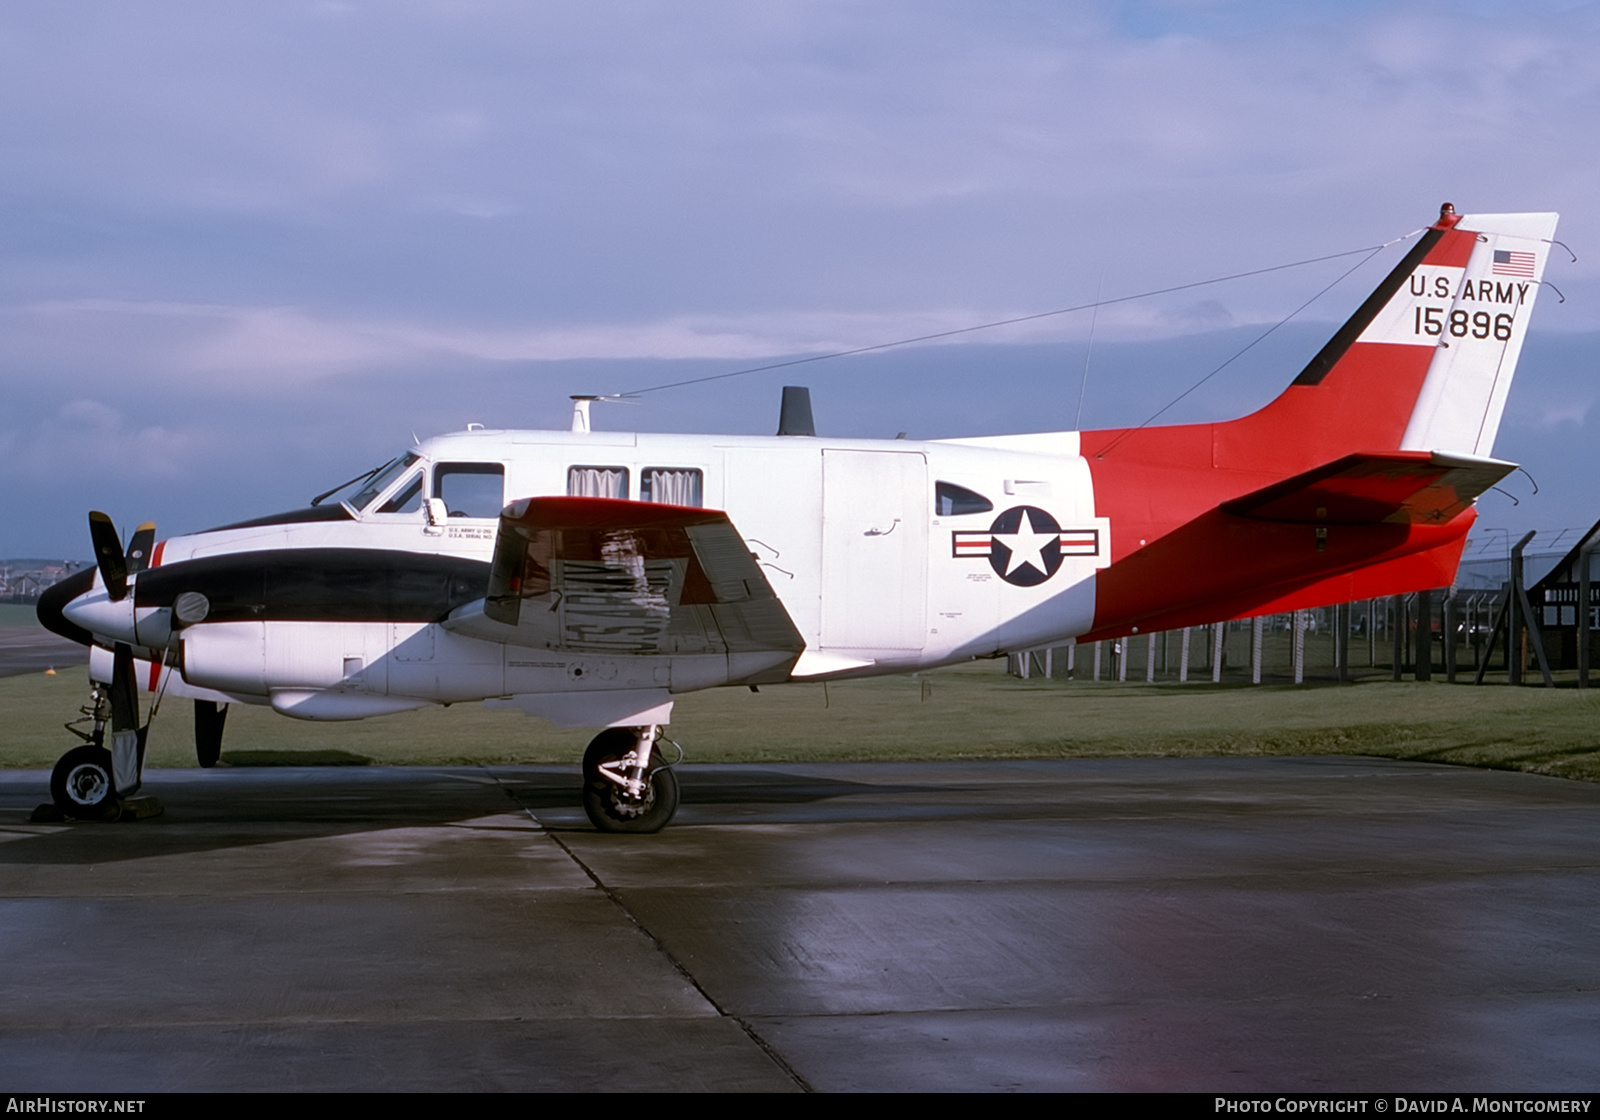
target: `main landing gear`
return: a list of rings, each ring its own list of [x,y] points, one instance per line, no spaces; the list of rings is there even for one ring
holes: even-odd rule
[[[664,741],[660,724],[642,727],[606,729],[591,741],[583,758],[583,805],[587,815],[598,831],[641,834],[659,832],[674,816],[679,804],[679,785],[671,766],[681,760],[682,752],[670,763],[663,756],[661,748]]]

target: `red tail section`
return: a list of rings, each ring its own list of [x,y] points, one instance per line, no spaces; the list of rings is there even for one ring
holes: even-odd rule
[[[1272,516],[1270,501],[1245,511],[1236,501],[1301,474],[1322,472],[1305,493],[1312,496],[1347,456],[1384,456],[1419,440],[1441,439],[1470,458],[1488,452],[1525,328],[1546,245],[1532,234],[1553,232],[1554,215],[1488,216],[1481,225],[1446,208],[1437,222],[1275,401],[1249,416],[1222,423],[1083,432],[1080,446],[1094,481],[1096,510],[1112,519],[1112,566],[1098,576],[1094,638],[1432,587],[1451,582],[1473,514],[1469,502],[1439,504],[1429,521],[1379,517],[1356,524],[1317,524]],[[1467,398],[1467,406],[1439,403]]]

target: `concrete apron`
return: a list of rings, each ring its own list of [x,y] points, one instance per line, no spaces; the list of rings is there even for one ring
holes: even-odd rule
[[[1523,775],[1347,757],[683,767],[684,810],[659,837],[598,836],[581,816],[575,771],[555,768],[286,768],[148,772],[147,788],[167,805],[163,818],[119,825],[27,824],[48,783],[43,773],[0,773],[0,1085],[10,1091],[311,1090],[787,1090],[802,1089],[1443,1090],[1586,1089],[1599,1081],[1600,787]]]

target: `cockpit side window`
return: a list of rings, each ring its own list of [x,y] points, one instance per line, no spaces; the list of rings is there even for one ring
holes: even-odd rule
[[[441,463],[434,470],[433,496],[443,499],[450,518],[497,518],[504,505],[504,466],[499,463]]]
[[[994,506],[990,500],[971,490],[943,481],[936,482],[935,502],[936,516],[955,516],[993,511]]]

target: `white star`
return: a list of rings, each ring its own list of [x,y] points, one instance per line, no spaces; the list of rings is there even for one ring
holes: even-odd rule
[[[1041,551],[1052,542],[1059,539],[1059,533],[1038,533],[1033,525],[1029,512],[1024,508],[1017,530],[1012,533],[995,533],[994,538],[1011,551],[1006,569],[1001,575],[1008,577],[1018,568],[1025,565],[1034,567],[1041,575],[1047,575],[1049,571]]]

